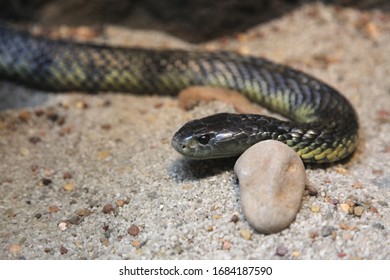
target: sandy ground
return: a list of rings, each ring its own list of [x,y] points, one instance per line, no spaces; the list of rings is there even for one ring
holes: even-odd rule
[[[174,132],[188,120],[222,111],[234,111],[231,107],[219,102],[203,104],[188,112],[179,109],[176,98],[160,96],[141,96],[118,94],[90,95],[79,93],[54,95],[31,90],[5,82],[0,82],[0,218],[0,259],[390,259],[390,141],[390,15],[377,11],[364,12],[348,8],[337,8],[311,4],[241,34],[195,46],[160,33],[133,31],[110,27],[105,31],[108,43],[152,47],[171,47],[232,50],[265,57],[306,71],[338,88],[354,105],[360,117],[360,141],[357,152],[348,161],[329,167],[307,167],[308,186],[318,191],[306,191],[299,214],[289,228],[277,234],[264,235],[254,232],[243,217],[240,205],[239,187],[232,169],[234,161],[218,161],[196,162],[185,160],[170,147],[170,140]]]

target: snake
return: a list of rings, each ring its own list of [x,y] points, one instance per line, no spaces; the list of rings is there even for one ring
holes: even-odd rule
[[[204,86],[224,88],[237,91],[252,101],[282,116],[281,118],[252,114],[221,113],[186,122],[174,135],[171,142],[175,150],[189,159],[208,159],[233,157],[238,156],[258,142],[271,139],[281,141],[293,149],[305,163],[332,163],[350,156],[356,148],[358,140],[358,119],[356,111],[351,104],[339,91],[322,81],[306,73],[284,64],[277,63],[261,57],[240,54],[233,51],[215,51],[168,49],[150,49],[146,48],[113,46],[88,42],[54,39],[48,37],[35,35],[5,23],[0,23],[0,79],[50,92],[59,92],[82,91],[88,93],[113,92],[123,92],[135,94],[144,94],[159,93],[169,95],[174,95],[186,88],[193,86]]]

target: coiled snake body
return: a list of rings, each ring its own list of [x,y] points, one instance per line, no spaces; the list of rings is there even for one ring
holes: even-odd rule
[[[0,25],[0,78],[9,80],[49,91],[73,91],[77,90],[90,92],[113,91],[139,93],[155,93],[174,94],[184,88],[194,85],[205,85],[237,90],[250,99],[292,120],[284,121],[260,115],[219,114],[188,122],[173,136],[172,145],[177,151],[190,158],[199,159],[226,157],[238,155],[257,142],[267,139],[275,139],[285,143],[297,152],[304,161],[317,163],[332,162],[345,158],[354,151],[357,141],[358,122],[356,113],[352,106],[339,92],[322,82],[306,74],[286,66],[274,63],[262,58],[240,55],[230,52],[209,52],[174,50],[155,50],[135,48],[122,48],[53,40],[33,36],[25,32],[15,30],[5,25]]]

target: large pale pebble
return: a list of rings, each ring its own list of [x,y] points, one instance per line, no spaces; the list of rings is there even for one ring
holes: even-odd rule
[[[260,233],[268,234],[278,232],[288,227],[295,219],[296,215],[300,208],[305,185],[306,177],[305,169],[302,161],[298,155],[290,148],[286,145],[276,140],[268,140],[257,143],[244,152],[237,161],[234,167],[235,173],[239,180],[240,188],[241,203],[244,214],[248,222],[254,229]]]

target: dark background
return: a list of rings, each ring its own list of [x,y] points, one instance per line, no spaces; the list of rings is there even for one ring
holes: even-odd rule
[[[380,9],[390,12],[390,0],[324,0],[320,1],[308,0],[92,0],[0,0],[0,16],[1,20],[13,21],[34,22],[50,26],[62,24],[71,25],[90,25],[117,24],[135,28],[145,28],[165,31],[190,42],[199,42],[246,30],[252,26],[278,17],[307,3],[314,2],[321,2],[326,5],[333,5],[356,8],[364,10]]]

